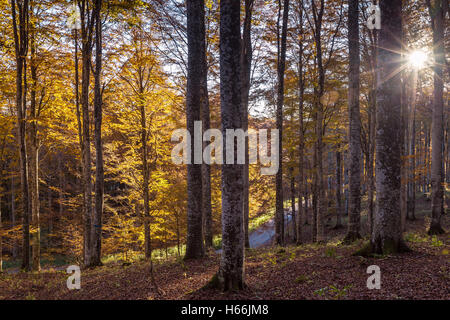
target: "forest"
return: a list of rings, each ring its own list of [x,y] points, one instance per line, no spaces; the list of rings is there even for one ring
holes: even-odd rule
[[[449,88],[450,8],[447,0],[11,0],[0,0],[0,300],[375,300],[450,299],[450,127]],[[264,312],[256,307],[247,312]]]

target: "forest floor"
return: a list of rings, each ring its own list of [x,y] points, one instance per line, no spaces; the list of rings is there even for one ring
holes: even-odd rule
[[[439,236],[430,237],[426,233],[426,227],[429,223],[429,203],[424,199],[419,199],[416,209],[417,220],[407,222],[407,231],[402,235],[413,252],[372,258],[365,258],[351,255],[367,242],[367,237],[348,246],[340,244],[346,229],[333,229],[331,225],[327,229],[327,244],[306,243],[300,246],[290,245],[283,247],[266,247],[246,250],[246,288],[240,292],[224,293],[205,287],[217,271],[220,255],[211,250],[206,258],[196,261],[186,261],[174,258],[154,264],[154,276],[160,290],[156,291],[150,280],[148,262],[137,262],[127,266],[117,261],[92,270],[82,270],[80,290],[68,290],[66,284],[68,276],[64,270],[50,269],[36,273],[0,274],[0,299],[83,299],[87,300],[98,299],[237,299],[422,299],[450,299],[450,262],[449,258],[450,244],[449,233]],[[381,289],[369,290],[366,285],[369,275],[366,268],[371,265],[378,265],[381,271]],[[444,229],[450,231],[450,217],[448,213],[442,217]],[[310,226],[305,226],[304,239],[310,239]]]

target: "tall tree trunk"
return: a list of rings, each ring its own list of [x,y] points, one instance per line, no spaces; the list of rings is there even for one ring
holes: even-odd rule
[[[27,69],[26,58],[28,54],[28,38],[29,4],[28,0],[18,1],[17,6],[19,9],[19,15],[17,20],[16,13],[16,1],[12,0],[11,5],[13,29],[15,47],[16,67],[16,100],[18,131],[18,140],[20,159],[21,187],[22,191],[23,234],[22,267],[23,270],[30,271],[30,221],[31,205],[29,193],[28,178],[28,160],[26,140],[26,115],[27,105],[26,101],[27,93]]]
[[[299,167],[298,200],[298,210],[296,228],[296,241],[297,245],[302,244],[302,216],[305,215],[305,222],[307,222],[307,209],[306,187],[304,177],[304,150],[305,146],[304,141],[304,93],[305,87],[304,83],[303,62],[303,56],[304,52],[303,45],[303,38],[299,41],[299,63],[298,68],[299,84],[298,82],[299,90]],[[299,31],[302,36],[303,37],[303,9],[300,5],[299,12]],[[305,210],[303,210],[303,197],[305,200]]]
[[[360,91],[360,61],[359,38],[359,0],[349,0],[348,26],[349,58],[349,114],[349,120],[350,124],[349,133],[349,203],[348,230],[344,242],[350,243],[360,238],[361,186],[361,165],[360,161],[361,153],[361,127],[359,99]]]
[[[312,1],[312,5],[315,24],[315,35],[316,57],[318,72],[318,83],[315,89],[316,121],[316,173],[316,184],[315,188],[316,198],[316,241],[320,242],[325,241],[324,226],[324,220],[327,209],[325,194],[324,174],[323,165],[323,121],[324,119],[322,98],[324,93],[325,79],[325,72],[323,63],[322,42],[321,36],[322,32],[322,23],[325,5],[323,0],[321,0],[319,10],[316,6],[315,1]]]
[[[275,224],[276,228],[275,233],[275,243],[278,245],[284,245],[284,222],[283,191],[283,167],[282,163],[283,143],[282,144],[283,136],[283,115],[284,93],[284,79],[286,56],[286,49],[287,29],[289,9],[289,0],[284,0],[282,24],[281,39],[280,38],[279,30],[277,31],[278,43],[278,56],[277,54],[278,62],[278,79],[277,98],[276,125],[279,132],[279,168],[276,177],[276,209]],[[281,14],[281,0],[279,0],[279,18]],[[278,29],[279,29],[279,22],[278,23]]]
[[[432,132],[431,179],[432,193],[431,197],[432,203],[432,220],[428,232],[430,234],[440,234],[445,232],[441,225],[441,216],[443,213],[443,176],[442,163],[443,159],[442,155],[443,135],[443,108],[444,104],[443,95],[443,79],[444,75],[443,70],[445,63],[444,32],[444,25],[445,13],[448,8],[448,3],[444,0],[435,1],[432,5],[430,0],[427,0],[427,3],[431,18],[433,34],[433,50],[435,63],[434,64],[434,86],[433,101],[432,124]]]
[[[31,23],[30,38],[31,61],[30,65],[31,73],[30,107],[30,116],[31,122],[28,129],[29,135],[30,152],[29,161],[29,178],[30,184],[29,184],[31,199],[31,210],[33,231],[31,234],[32,256],[32,271],[40,271],[40,234],[39,211],[39,179],[38,175],[39,171],[39,152],[38,129],[38,112],[36,102],[36,95],[38,78],[37,74],[36,47],[35,37],[36,35],[35,26]]]
[[[204,19],[205,15],[204,0],[187,0],[187,26],[188,48],[188,68],[187,91],[187,128],[191,137],[191,155],[190,153],[191,164],[188,164],[187,185],[188,200],[187,211],[188,218],[187,223],[187,238],[185,259],[192,259],[204,257],[203,232],[203,217],[202,208],[203,204],[202,177],[202,165],[203,159],[196,159],[195,154],[195,140],[200,138],[194,136],[194,122],[201,121],[202,86],[205,68],[202,56],[205,54],[205,24]]]
[[[387,254],[400,251],[405,248],[402,239],[401,225],[400,198],[401,178],[400,180],[402,132],[399,124],[401,120],[401,99],[402,93],[400,68],[402,45],[400,39],[402,39],[402,0],[381,0],[380,5],[382,26],[379,35],[378,60],[378,79],[380,79],[377,95],[376,165],[376,188],[377,192],[376,203],[377,210],[375,216],[370,248],[372,252],[380,254]]]
[[[217,277],[219,287],[226,291],[244,288],[244,234],[243,211],[243,165],[235,164],[222,164],[222,251],[219,271]],[[242,129],[241,106],[241,75],[240,56],[241,52],[240,21],[240,2],[232,0],[221,0],[220,5],[220,75],[221,97],[221,111],[222,133],[225,139],[227,129]],[[233,145],[234,160],[237,158],[237,144],[234,140]]]
[[[248,133],[248,117],[249,95],[251,75],[252,50],[251,35],[252,16],[254,0],[245,0],[245,14],[242,38],[241,57],[241,68],[242,76],[241,74],[242,87],[241,85],[242,110],[243,130]],[[250,248],[249,237],[249,158],[249,143],[248,136],[245,137],[245,160],[243,177],[244,181],[243,201],[244,219],[244,239],[246,248]]]
[[[102,265],[101,258],[102,220],[103,209],[104,203],[104,167],[103,154],[102,131],[102,92],[101,83],[102,61],[102,31],[101,18],[102,0],[96,0],[94,9],[95,15],[95,52],[94,95],[94,131],[96,155],[96,168],[95,191],[95,210],[94,212],[91,230],[92,246],[92,257],[91,266],[98,266]]]
[[[402,140],[401,147],[401,188],[400,199],[401,221],[401,228],[402,232],[405,231],[406,225],[408,189],[408,174],[406,164],[407,166],[408,146],[408,137],[409,139],[408,130],[408,103],[409,105],[407,87],[408,77],[406,71],[402,71],[402,89],[401,112],[401,136]]]
[[[369,95],[369,157],[368,174],[369,178],[368,195],[368,215],[369,233],[371,236],[373,229],[373,220],[375,207],[374,204],[375,182],[374,167],[375,155],[376,115],[376,109],[377,105],[376,102],[377,80],[376,68],[377,64],[377,31],[375,28],[372,32],[371,41],[371,68],[372,86]]]
[[[84,196],[84,217],[83,222],[84,226],[83,259],[84,267],[91,267],[93,264],[93,258],[92,245],[93,241],[92,236],[93,206],[92,201],[92,178],[91,173],[92,169],[91,154],[90,120],[89,103],[89,92],[91,64],[93,41],[93,30],[95,19],[89,8],[89,2],[86,0],[78,0],[80,7],[82,49],[81,47],[82,63],[81,90],[81,95],[82,137],[83,146],[82,151],[82,157],[83,161],[82,166],[82,181]]]
[[[204,162],[202,165],[202,204],[204,228],[204,238],[205,246],[209,248],[213,246],[213,224],[212,217],[211,194],[211,166]],[[201,108],[203,131],[204,132],[210,129],[210,112],[208,88],[208,68],[207,55],[206,40],[203,44],[203,52],[201,57],[203,66],[201,99]],[[204,148],[207,143],[204,141]]]

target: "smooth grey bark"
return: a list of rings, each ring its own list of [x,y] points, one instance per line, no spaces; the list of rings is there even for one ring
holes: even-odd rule
[[[28,36],[29,34],[29,0],[18,1],[12,0],[11,5],[16,64],[16,102],[18,129],[18,140],[20,160],[21,187],[22,191],[22,199],[21,203],[22,207],[23,223],[23,238],[22,261],[21,269],[29,272],[31,268],[30,259],[30,225],[31,203],[29,194],[28,167],[28,158],[26,138],[26,120],[27,105],[26,101],[27,95],[27,59],[29,44]],[[16,3],[19,10],[17,18],[16,11]]]
[[[211,193],[211,165],[204,163],[202,165],[202,193],[203,191],[202,200],[203,219],[204,227],[204,237],[205,247],[213,247],[213,225],[212,216]],[[201,100],[202,127],[204,132],[210,129],[210,110],[207,77],[208,79],[208,65],[207,58],[206,39],[203,43],[203,52],[201,57],[203,65],[202,83]],[[206,141],[203,146],[206,146]]]
[[[377,192],[376,203],[376,211],[374,219],[374,227],[369,248],[372,253],[387,254],[401,251],[406,248],[402,240],[400,202],[401,176],[401,153],[402,135],[401,126],[401,101],[402,91],[400,70],[402,46],[401,42],[402,36],[402,0],[397,0],[380,0],[381,19],[382,23],[379,35],[378,58],[378,66],[377,117],[376,140],[376,188]]]
[[[432,220],[428,232],[430,234],[440,234],[445,232],[441,225],[441,216],[443,213],[443,164],[442,150],[443,140],[443,109],[444,105],[443,94],[443,89],[444,85],[443,80],[444,75],[443,68],[446,63],[445,58],[444,36],[445,20],[446,11],[448,10],[448,2],[444,0],[436,0],[433,5],[430,0],[427,0],[427,5],[429,9],[433,33],[433,44],[434,64],[433,68],[434,72],[434,83],[433,102],[431,144],[432,142],[431,157],[431,189],[432,211],[431,216]]]
[[[205,40],[205,30],[204,19],[205,13],[204,0],[189,0],[186,2],[187,8],[187,26],[188,48],[188,69],[187,88],[186,107],[187,129],[191,136],[191,164],[187,164],[187,191],[188,195],[187,214],[187,238],[185,259],[194,259],[203,257],[205,253],[203,242],[203,212],[202,208],[203,204],[202,177],[202,164],[194,164],[194,140],[199,137],[194,137],[194,121],[201,121],[202,85],[202,79],[204,72],[204,65],[202,58],[204,56]]]
[[[92,257],[91,266],[98,266],[102,265],[101,258],[102,220],[104,201],[104,167],[103,152],[102,129],[102,112],[103,110],[101,80],[102,64],[102,25],[101,18],[102,0],[96,0],[94,9],[95,27],[95,61],[94,84],[94,134],[96,154],[95,165],[95,172],[96,176],[95,183],[95,209],[93,214],[93,218],[91,230],[92,246]]]
[[[235,164],[222,164],[222,251],[219,270],[217,276],[218,287],[226,291],[242,289],[244,285],[244,234],[243,211],[243,165]],[[220,75],[221,113],[222,133],[225,139],[226,129],[242,129],[241,106],[241,71],[240,58],[241,52],[240,19],[240,2],[232,0],[220,0]],[[237,159],[237,145],[235,140],[233,146],[234,159]]]
[[[243,128],[244,132],[248,132],[248,117],[249,97],[251,72],[252,54],[251,31],[253,7],[254,0],[245,0],[245,16],[242,36],[241,57],[241,68],[242,76],[241,74],[242,87],[241,95],[242,101],[242,112]],[[244,177],[243,205],[244,215],[244,239],[246,248],[250,248],[249,239],[249,160],[249,146],[248,137],[245,138],[245,152]]]
[[[349,0],[348,25],[349,64],[349,87],[348,91],[349,119],[349,201],[348,230],[343,242],[350,243],[361,237],[360,232],[361,191],[361,143],[360,139],[361,135],[361,126],[359,98],[360,90],[360,60],[359,37],[359,0]]]
[[[278,30],[277,29],[278,45],[278,64],[277,68],[278,74],[277,99],[276,120],[276,126],[279,131],[279,168],[276,177],[276,202],[275,225],[275,243],[278,245],[284,245],[284,223],[283,192],[283,166],[282,162],[283,144],[283,115],[284,93],[284,77],[286,61],[286,49],[287,29],[289,9],[289,0],[284,0],[283,11],[281,38]],[[281,13],[281,0],[279,0],[279,18]],[[278,23],[278,28],[279,30],[279,21]]]

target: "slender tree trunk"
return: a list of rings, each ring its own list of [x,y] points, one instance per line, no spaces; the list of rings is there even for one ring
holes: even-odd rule
[[[360,61],[359,38],[359,0],[349,0],[348,32],[349,50],[349,119],[350,123],[349,134],[349,215],[348,230],[344,242],[350,243],[360,238],[361,187],[361,165],[360,161],[361,149],[361,125],[359,100],[360,88]]]
[[[313,166],[312,181],[313,179],[311,191],[312,195],[312,242],[316,242],[317,240],[317,226],[318,206],[317,201],[318,203],[318,197],[317,192],[318,187],[317,160],[317,149],[315,146],[313,149]],[[317,121],[317,118],[314,120]]]
[[[290,166],[289,170],[290,174],[290,186],[291,206],[291,213],[292,227],[293,233],[292,237],[294,242],[296,242],[296,232],[297,228],[296,225],[297,221],[296,220],[295,199],[295,183],[294,168]],[[287,225],[288,233],[287,231],[289,237],[289,222]],[[301,199],[299,199],[299,208],[300,206]]]
[[[96,49],[95,53],[94,94],[94,134],[96,154],[96,164],[95,171],[96,175],[95,184],[95,210],[93,216],[91,231],[92,245],[92,257],[91,266],[98,266],[102,265],[101,258],[102,223],[102,218],[104,202],[104,168],[103,153],[102,130],[102,94],[101,90],[102,54],[102,33],[101,16],[102,0],[96,0],[94,9],[95,15],[95,45]]]
[[[195,136],[194,131],[194,122],[201,120],[202,86],[205,68],[203,62],[205,51],[205,26],[204,19],[205,15],[204,0],[187,0],[187,25],[188,47],[188,68],[187,91],[187,128],[191,137],[191,152],[190,156],[191,162],[188,166],[187,183],[188,201],[187,216],[188,214],[187,237],[185,260],[199,258],[204,256],[203,233],[203,219],[202,165],[203,159],[196,159],[195,152],[195,140],[200,138]]]
[[[316,187],[315,187],[317,211],[316,218],[316,241],[321,242],[325,241],[324,226],[324,220],[327,209],[325,194],[324,174],[323,165],[323,121],[324,119],[322,98],[324,93],[325,79],[325,72],[323,64],[322,43],[321,34],[324,9],[324,0],[320,0],[319,12],[313,0],[313,11],[315,23],[315,40],[318,75],[318,86],[315,90],[316,118],[316,135],[317,139],[316,144],[316,158]]]
[[[405,231],[406,225],[407,210],[408,190],[408,174],[406,164],[407,166],[408,146],[408,137],[409,139],[408,130],[408,103],[409,105],[407,87],[408,77],[405,71],[401,72],[402,76],[402,89],[401,112],[401,136],[402,140],[401,147],[401,188],[400,199],[401,221],[401,228],[402,232]]]
[[[16,66],[16,100],[18,131],[18,140],[20,159],[21,187],[22,191],[23,234],[22,267],[21,268],[26,271],[30,271],[31,267],[30,262],[30,221],[31,207],[28,182],[28,160],[26,140],[26,115],[27,105],[26,101],[27,93],[27,67],[26,58],[28,54],[28,32],[29,10],[29,1],[25,0],[17,2],[19,10],[19,15],[17,19],[16,14],[16,1],[12,0],[11,5],[13,28],[15,48]]]
[[[84,194],[84,217],[83,221],[84,227],[84,249],[83,259],[84,267],[91,267],[93,264],[93,258],[92,245],[93,241],[92,236],[93,209],[92,196],[93,187],[92,186],[92,178],[91,173],[92,169],[91,152],[90,120],[89,103],[89,92],[91,64],[93,41],[93,28],[95,19],[88,6],[88,1],[84,0],[79,0],[81,7],[80,13],[81,19],[81,34],[82,46],[81,50],[82,60],[81,91],[81,96],[82,134],[82,140],[83,144],[82,153],[82,157],[83,161],[82,166],[82,182]]]
[[[299,43],[299,66],[298,64],[299,81],[298,86],[299,84],[299,168],[298,201],[298,210],[296,228],[296,241],[297,245],[302,244],[302,216],[305,215],[305,222],[307,222],[307,198],[303,196],[305,196],[306,185],[304,183],[304,118],[303,120],[304,114],[303,110],[304,108],[304,88],[305,90],[303,71],[303,39],[301,39]],[[299,23],[300,33],[303,37],[303,10],[300,5],[299,16]],[[303,210],[303,198],[305,198],[305,210]]]
[[[253,5],[254,0],[245,0],[245,14],[242,38],[241,57],[241,67],[242,95],[241,93],[242,101],[242,110],[243,130],[248,133],[248,113],[251,70],[252,54],[251,32]],[[245,143],[245,153],[244,176],[243,211],[244,209],[244,239],[246,248],[250,248],[249,237],[249,233],[248,229],[249,225],[249,149],[248,151],[249,145],[248,136],[246,136]]]
[[[244,234],[243,211],[243,165],[235,164],[223,164],[222,169],[222,251],[219,271],[217,277],[219,287],[226,291],[244,288]],[[221,0],[220,5],[220,73],[221,95],[221,111],[222,133],[225,138],[227,129],[242,129],[241,106],[242,101],[240,83],[241,72],[240,59],[241,52],[240,21],[240,2],[232,0]],[[233,146],[234,160],[237,156],[237,145],[235,140]]]
[[[13,229],[16,225],[16,205],[15,201],[16,201],[14,177],[14,175],[11,175],[11,224]],[[14,260],[17,259],[18,252],[18,248],[16,239],[14,237],[12,240],[12,256]]]
[[[35,32],[34,24],[32,25],[30,35],[31,63],[30,62],[31,76],[30,105],[30,116],[31,122],[28,129],[30,146],[29,169],[30,167],[29,174],[31,202],[31,209],[33,232],[31,233],[32,255],[32,271],[40,271],[40,234],[39,211],[39,179],[38,175],[39,169],[39,152],[38,129],[38,113],[36,103],[36,94],[38,78],[37,73],[36,53]]]
[[[442,155],[443,135],[443,108],[444,104],[443,95],[443,89],[444,85],[443,80],[444,74],[443,70],[445,63],[444,32],[444,25],[445,13],[448,8],[448,2],[443,0],[437,1],[432,5],[430,0],[426,0],[429,8],[432,23],[433,37],[433,50],[435,63],[434,66],[434,86],[433,101],[432,124],[432,136],[431,140],[432,144],[431,155],[431,183],[432,193],[431,197],[432,203],[432,220],[428,232],[430,234],[440,234],[445,232],[441,225],[441,217],[443,213],[443,168],[442,163],[443,159]]]
[[[202,204],[204,228],[204,237],[205,247],[211,248],[213,245],[213,224],[212,217],[211,194],[211,166],[206,163],[202,163],[202,191],[203,193],[202,198],[203,206]],[[203,65],[202,83],[201,102],[201,108],[203,131],[204,132],[210,129],[210,112],[208,88],[207,77],[208,79],[208,69],[207,54],[206,43],[204,40],[203,45],[203,52],[201,57]],[[206,147],[206,141],[203,146]]]
[[[397,0],[380,0],[381,19],[382,23],[379,35],[378,58],[378,71],[379,87],[377,95],[376,166],[376,188],[377,192],[376,203],[377,210],[375,215],[373,232],[371,240],[370,251],[380,254],[387,254],[401,251],[406,248],[402,240],[400,202],[401,176],[401,146],[402,142],[401,133],[401,127],[397,124],[401,123],[401,99],[402,93],[400,68],[402,45],[398,39],[402,39],[402,0]]]
[[[337,217],[335,229],[341,228],[343,227],[341,219],[342,215],[342,200],[341,198],[342,182],[341,176],[342,172],[342,163],[341,165],[342,155],[340,149],[340,145],[337,146],[336,157],[336,215]]]
[[[369,159],[368,174],[369,178],[368,195],[368,215],[369,233],[371,236],[373,229],[373,222],[375,206],[374,205],[375,182],[374,167],[375,157],[376,113],[377,104],[376,102],[377,80],[376,68],[377,64],[377,42],[378,36],[377,30],[373,30],[371,40],[371,65],[372,87],[369,94]]]
[[[407,215],[407,219],[415,220],[415,195],[416,191],[415,176],[415,169],[416,157],[415,146],[416,124],[416,91],[417,75],[417,71],[414,71],[412,91],[412,96],[410,118],[411,116],[409,127],[410,127],[409,150],[409,166],[408,189],[408,198]]]
[[[278,245],[284,245],[284,222],[283,191],[283,167],[282,163],[283,143],[282,144],[283,136],[283,115],[284,93],[284,79],[286,56],[286,49],[287,29],[289,9],[289,0],[284,0],[281,37],[280,40],[279,30],[277,30],[278,42],[278,77],[277,100],[276,125],[279,132],[279,169],[276,175],[276,212],[275,223],[276,227],[275,234],[275,243]],[[279,17],[281,14],[281,0],[279,0]]]

